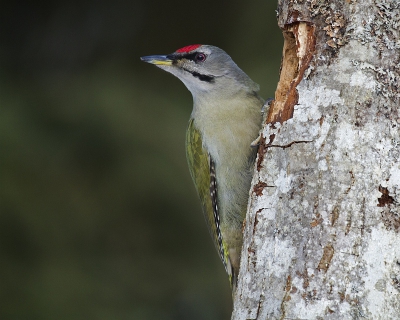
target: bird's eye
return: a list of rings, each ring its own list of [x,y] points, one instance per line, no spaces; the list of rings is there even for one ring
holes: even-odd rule
[[[203,53],[197,53],[195,57],[195,61],[198,62],[204,62],[206,59],[206,55]]]

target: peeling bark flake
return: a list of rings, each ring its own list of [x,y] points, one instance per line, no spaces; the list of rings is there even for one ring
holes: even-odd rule
[[[263,189],[267,187],[272,187],[267,184],[267,183],[260,181],[254,186],[253,191],[257,196],[261,196],[262,194]]]
[[[379,207],[383,207],[387,205],[389,206],[389,205],[394,203],[394,199],[389,194],[389,192],[387,188],[381,186],[380,185],[378,189],[382,194],[382,195],[379,199],[378,197],[378,202],[377,206]]]
[[[339,210],[337,206],[335,206],[331,214],[331,225],[334,226],[339,216]]]
[[[264,159],[264,156],[266,152],[267,148],[265,141],[267,140],[265,138],[262,134],[259,141],[258,155],[257,158],[257,162],[256,167],[257,171],[260,171],[262,167],[262,165],[261,165]]]
[[[270,107],[267,119],[267,123],[273,123],[278,122],[282,123],[293,117],[294,107],[298,101],[298,95],[296,87],[302,79],[314,55],[315,47],[315,26],[306,22],[296,22],[287,24],[283,30],[284,42],[283,55],[281,67],[280,78],[275,94],[275,98]]]
[[[289,292],[291,288],[291,283],[292,281],[291,278],[290,274],[287,278],[286,286],[285,287],[285,291],[288,292]]]
[[[329,244],[325,246],[324,250],[323,255],[320,261],[317,269],[320,271],[322,270],[326,272],[328,269],[331,261],[334,254],[334,249],[332,245],[330,244]]]
[[[322,219],[321,214],[318,213],[317,212],[316,217],[310,224],[312,228],[313,228],[319,225],[323,222],[323,217]]]

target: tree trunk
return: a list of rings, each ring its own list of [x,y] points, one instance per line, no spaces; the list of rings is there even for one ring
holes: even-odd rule
[[[238,286],[235,297],[232,319],[400,319],[400,115],[399,111],[400,97],[400,2],[395,0],[377,1],[336,0],[330,1],[304,0],[280,0],[278,6],[278,23],[283,32],[284,44],[280,80],[262,132],[244,232],[244,240]]]

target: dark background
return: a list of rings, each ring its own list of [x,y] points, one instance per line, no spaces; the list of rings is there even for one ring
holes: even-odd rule
[[[177,78],[139,60],[142,55],[170,53],[183,46],[196,43],[213,44],[226,50],[246,73],[262,87],[261,94],[264,98],[272,96],[278,79],[282,42],[275,16],[276,1],[254,0],[234,4],[230,1],[82,1],[71,0],[66,2],[46,1],[39,3],[11,1],[1,5],[0,16],[0,319],[228,319],[232,306],[228,280],[208,233],[186,164],[184,145],[186,125],[191,112],[192,100],[190,93]]]

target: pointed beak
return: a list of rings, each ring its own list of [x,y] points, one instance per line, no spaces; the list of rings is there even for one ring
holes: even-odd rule
[[[164,55],[154,55],[150,56],[145,56],[140,58],[142,61],[156,65],[163,65],[168,66],[172,65],[173,60],[171,60],[168,56]]]

